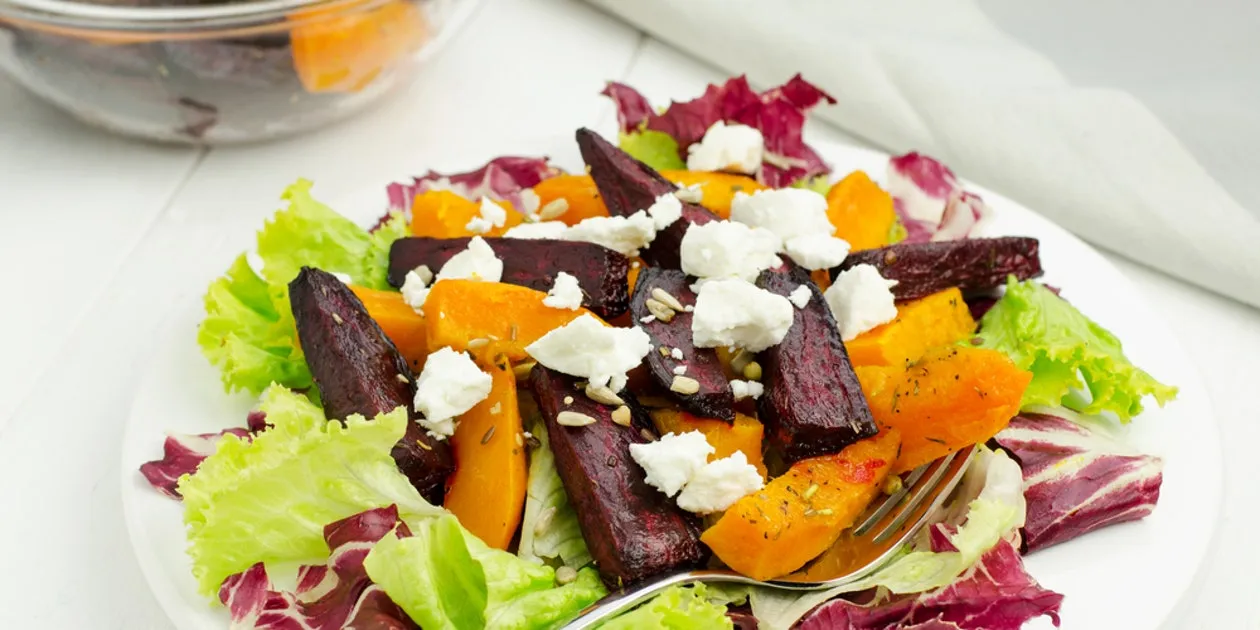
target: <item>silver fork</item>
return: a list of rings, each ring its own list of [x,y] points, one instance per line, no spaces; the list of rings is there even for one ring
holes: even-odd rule
[[[961,478],[975,451],[973,447],[949,455],[913,470],[904,480],[902,489],[869,507],[837,544],[848,545],[862,552],[844,564],[841,575],[820,581],[811,579],[808,568],[772,581],[759,581],[728,570],[691,570],[660,576],[645,584],[611,593],[582,611],[578,617],[564,626],[562,630],[583,630],[590,629],[673,585],[702,582],[756,585],[788,590],[805,591],[824,590],[854,582],[870,575],[884,566],[931,518],[942,505]]]

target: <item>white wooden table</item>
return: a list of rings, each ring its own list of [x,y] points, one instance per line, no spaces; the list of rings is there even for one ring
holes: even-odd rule
[[[208,150],[151,146],[82,128],[0,78],[0,268],[6,281],[0,321],[0,628],[164,629],[171,626],[146,588],[124,533],[119,500],[119,442],[133,390],[153,348],[153,336],[174,303],[197,296],[250,241],[285,185],[302,175],[315,181],[320,199],[334,199],[429,168],[464,168],[504,152],[543,153],[576,160],[571,133],[580,124],[611,132],[614,118],[610,104],[597,94],[605,80],[618,79],[639,86],[654,100],[690,95],[723,75],[584,5],[564,0],[492,0],[447,51],[430,64],[410,91],[360,118],[307,137],[266,145]],[[1255,380],[1260,349],[1260,312],[1113,258],[1143,291],[1157,313],[1134,313],[1134,317],[1166,317],[1205,378],[1223,433],[1227,489],[1216,550],[1203,569],[1200,591],[1184,601],[1175,628],[1260,629],[1258,590],[1260,494],[1255,491],[1260,474],[1260,407]]]

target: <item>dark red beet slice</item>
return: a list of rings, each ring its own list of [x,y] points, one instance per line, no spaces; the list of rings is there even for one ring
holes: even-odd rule
[[[607,320],[621,315],[627,311],[629,260],[620,253],[593,243],[534,239],[485,238],[486,242],[504,264],[502,282],[527,287],[546,292],[551,288],[558,273],[564,271],[576,277],[584,292],[583,306]],[[391,247],[388,280],[394,287],[401,287],[408,272],[421,265],[427,265],[435,275],[451,257],[467,248],[469,238],[442,239],[422,237],[409,237],[396,240]]]
[[[658,196],[677,190],[677,186],[663,177],[655,170],[634,158],[589,129],[583,128],[577,131],[577,140],[581,154],[602,197],[612,216],[628,216],[650,207]],[[678,248],[689,225],[719,220],[717,216],[702,206],[683,202],[682,218],[659,232],[651,246],[641,254],[643,259],[653,266],[675,269],[680,267]]]
[[[653,349],[648,355],[646,361],[651,375],[657,384],[685,410],[700,416],[734,422],[733,394],[715,350],[708,348],[697,348],[693,345],[691,327],[692,313],[678,310],[669,323],[658,320],[643,322],[642,318],[651,315],[646,303],[656,288],[672,296],[684,306],[694,306],[695,298],[682,271],[656,268],[645,268],[639,273],[635,292],[631,299],[631,312],[636,324],[651,336]],[[684,376],[697,380],[701,387],[696,394],[682,395],[669,390],[675,376],[674,368],[681,365],[687,366]],[[679,349],[684,359],[678,360],[667,354],[662,354],[660,348]]]
[[[951,287],[958,287],[965,292],[986,291],[1005,285],[1008,275],[1014,274],[1020,281],[1042,275],[1038,240],[1030,237],[998,237],[924,243],[906,243],[851,253],[840,266],[832,270],[833,279],[839,272],[860,264],[874,265],[883,277],[899,282],[891,290],[898,300],[917,299]]]
[[[406,362],[350,289],[334,276],[321,270],[304,267],[289,286],[293,313],[301,345],[319,392],[327,418],[340,420],[357,413],[369,418],[405,406],[412,420],[416,419],[412,404],[415,392],[414,378]],[[454,470],[454,461],[448,442],[431,439],[414,421],[408,423],[407,432],[391,452],[399,468],[426,499],[440,505],[446,477]]]
[[[580,529],[604,580],[610,587],[617,588],[676,568],[698,566],[708,556],[699,541],[697,523],[663,494],[645,483],[643,472],[630,456],[629,445],[647,442],[640,426],[620,426],[610,419],[614,407],[592,401],[574,386],[577,380],[539,365],[531,373],[531,387],[546,424],[559,475],[579,518]],[[577,427],[560,425],[556,419],[561,411],[577,412],[595,418],[595,423]],[[645,414],[636,408],[635,422],[643,423]]]
[[[836,322],[820,291],[805,269],[788,262],[780,268],[762,272],[756,283],[759,287],[785,297],[802,284],[810,288],[811,297],[805,308],[795,309],[794,321],[783,341],[760,354],[765,391],[758,401],[759,417],[767,426],[769,443],[779,451],[787,462],[837,452],[856,441],[876,434],[878,430],[840,336]]]

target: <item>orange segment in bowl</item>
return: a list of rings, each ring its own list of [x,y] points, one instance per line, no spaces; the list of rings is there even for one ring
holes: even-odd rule
[[[377,7],[364,10],[341,6],[296,12],[288,18],[301,23],[293,28],[291,35],[295,68],[307,92],[356,92],[364,88],[383,70],[396,60],[419,49],[428,36],[428,26],[420,9],[413,2],[406,0],[393,0]]]

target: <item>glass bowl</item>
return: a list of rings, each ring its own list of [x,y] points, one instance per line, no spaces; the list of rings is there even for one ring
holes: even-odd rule
[[[63,0],[0,0],[0,68],[27,89],[85,122],[113,131],[160,141],[205,144],[255,141],[291,134],[327,124],[361,110],[410,78],[419,63],[437,51],[464,23],[480,0],[257,0],[227,3],[193,0],[105,0],[103,5]]]

